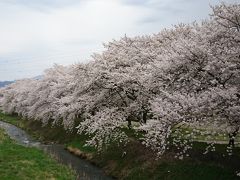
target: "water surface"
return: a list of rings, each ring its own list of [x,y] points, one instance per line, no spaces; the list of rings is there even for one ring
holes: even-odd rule
[[[43,150],[52,156],[53,156],[61,163],[70,166],[77,173],[78,177],[77,179],[84,180],[111,180],[112,178],[106,176],[101,169],[93,165],[87,161],[79,158],[73,155],[66,150],[65,149],[63,145],[55,144],[47,145],[35,140],[30,136],[23,130],[11,124],[1,121],[0,122],[0,128],[4,129],[6,133],[10,136],[10,138],[14,140],[19,144],[28,147],[35,147]]]

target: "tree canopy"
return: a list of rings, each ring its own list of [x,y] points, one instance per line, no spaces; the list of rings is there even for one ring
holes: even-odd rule
[[[9,113],[16,113],[30,120],[38,120],[44,124],[63,125],[66,130],[77,128],[79,133],[85,133],[91,135],[88,144],[100,148],[113,140],[120,142],[128,140],[126,133],[120,129],[124,127],[132,128],[142,133],[144,137],[142,139],[143,143],[155,150],[161,155],[166,149],[169,136],[178,124],[205,126],[211,125],[222,129],[230,134],[239,131],[240,122],[240,4],[226,4],[222,4],[212,7],[210,18],[199,23],[185,24],[179,24],[170,29],[165,29],[156,34],[148,36],[139,36],[131,38],[126,36],[103,45],[106,49],[101,53],[92,55],[93,60],[89,63],[72,65],[67,67],[57,65],[45,71],[43,78],[39,80],[29,79],[20,80],[0,89],[0,104],[3,111]],[[209,130],[213,135],[215,130]]]

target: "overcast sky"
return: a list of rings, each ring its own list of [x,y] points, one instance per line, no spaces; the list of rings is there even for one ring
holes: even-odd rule
[[[90,55],[94,52],[99,52],[103,49],[102,43],[107,42],[125,35],[130,36],[149,34],[156,33],[165,27],[168,28],[175,24],[182,22],[187,23],[207,18],[211,10],[209,5],[219,4],[220,0],[0,0],[0,81],[7,80],[12,80],[29,77],[33,77],[42,74],[43,70],[50,67],[55,63],[60,64],[67,65],[79,62],[86,62],[90,60]],[[239,0],[227,0],[227,3],[236,2]]]

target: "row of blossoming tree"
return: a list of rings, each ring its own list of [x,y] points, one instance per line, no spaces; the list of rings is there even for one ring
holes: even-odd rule
[[[85,133],[91,135],[88,144],[100,149],[111,141],[126,142],[128,139],[123,128],[131,128],[143,135],[142,142],[153,149],[160,155],[166,150],[170,135],[182,125],[197,128],[203,125],[212,136],[220,129],[229,133],[230,138],[236,136],[240,125],[240,4],[222,4],[211,8],[213,11],[209,19],[198,23],[177,25],[170,29],[165,29],[158,33],[150,36],[124,37],[104,45],[105,49],[101,54],[94,54],[91,62],[83,64],[77,64],[66,67],[57,65],[45,71],[43,78],[39,80],[29,79],[20,80],[0,90],[1,108],[5,113],[16,113],[30,120],[40,121],[44,124],[61,125],[67,130],[77,129],[79,133]]]

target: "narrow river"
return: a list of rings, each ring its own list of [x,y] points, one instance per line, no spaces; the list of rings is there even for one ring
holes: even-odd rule
[[[4,122],[0,121],[0,128],[4,129],[11,139],[15,140],[17,143],[27,147],[36,147],[43,150],[49,154],[53,156],[61,163],[70,166],[74,170],[75,170],[78,176],[78,179],[83,180],[111,180],[112,178],[106,176],[101,169],[93,165],[87,161],[79,158],[73,155],[66,150],[65,150],[63,145],[54,144],[50,145],[46,145],[34,140],[34,139],[29,136],[26,132],[19,128],[11,124]]]

